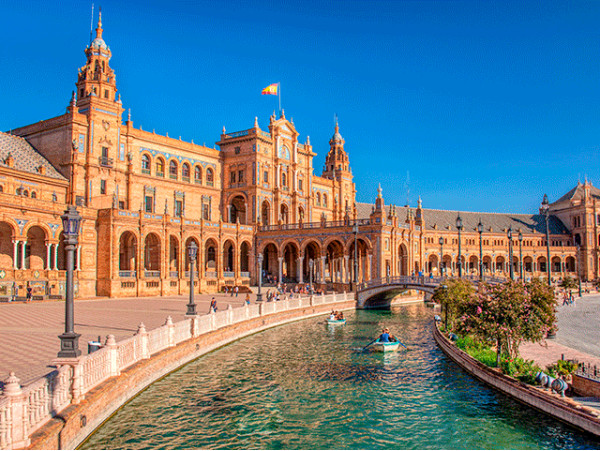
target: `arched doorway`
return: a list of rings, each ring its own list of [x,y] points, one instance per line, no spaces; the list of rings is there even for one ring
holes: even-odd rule
[[[298,246],[294,243],[288,243],[283,250],[282,275],[282,280],[285,282],[299,282],[298,265],[298,261],[299,251]]]
[[[273,283],[277,280],[278,274],[278,254],[277,249],[275,245],[270,243],[263,249],[263,261],[262,265],[263,275],[263,280],[267,283]]]
[[[225,277],[233,277],[235,269],[235,247],[234,243],[230,240],[226,240],[223,246],[223,269]]]
[[[468,269],[467,271],[469,275],[478,275],[479,273],[479,260],[477,256],[472,254],[469,258],[468,263]]]
[[[147,274],[147,276],[157,276],[156,271],[159,277],[161,268],[160,259],[161,247],[160,238],[155,233],[151,233],[146,236],[144,243],[144,269],[153,273],[154,274]]]
[[[538,272],[542,273],[546,273],[547,271],[547,262],[546,257],[542,256],[539,256],[537,260],[537,264]]]
[[[498,256],[496,259],[496,265],[495,272],[499,274],[501,274],[505,272],[505,258],[502,256]]]
[[[555,256],[551,258],[552,264],[552,272],[555,273],[562,273],[562,265],[561,258],[557,256]]]
[[[320,247],[317,242],[311,241],[306,245],[304,249],[302,267],[303,277],[303,281],[310,282],[311,273],[310,269],[312,260],[312,281],[313,283],[320,280],[319,276],[320,254]]]
[[[341,242],[336,239],[328,244],[326,251],[326,266],[325,274],[326,281],[333,283],[343,283],[343,264],[344,248]]]
[[[249,270],[250,266],[249,261],[250,250],[251,246],[248,242],[244,241],[240,247],[240,270],[242,274],[241,276],[245,277],[249,277]]]
[[[270,223],[270,206],[269,202],[265,200],[265,201],[262,202],[261,211],[261,217],[262,225],[269,225]]]
[[[168,268],[170,276],[176,278],[178,277],[179,265],[179,241],[177,237],[173,235],[170,235],[169,242],[169,268]]]
[[[10,224],[4,222],[0,222],[0,268],[9,269],[14,268],[13,254],[14,248],[12,242],[14,238],[14,233],[13,229]]]
[[[137,264],[136,260],[137,246],[137,240],[135,235],[131,231],[126,231],[121,236],[119,242],[119,271],[136,271]],[[59,258],[59,269],[64,269],[64,257],[62,263]],[[65,242],[61,232],[60,243]],[[64,250],[61,254],[61,246],[59,246],[59,256],[64,254]],[[133,274],[134,278],[135,274]]]
[[[42,270],[46,268],[46,250],[45,252],[46,233],[40,226],[32,226],[27,232],[27,240],[25,260],[27,269]]]
[[[205,244],[205,250],[204,248],[205,256],[205,273],[207,278],[217,278],[216,256],[217,243],[212,239],[208,239]]]
[[[288,224],[289,222],[289,210],[287,205],[285,204],[281,204],[280,211],[280,217],[283,224]]]
[[[239,221],[240,224],[246,224],[246,212],[247,214],[246,202],[243,196],[234,196],[229,205],[229,223],[235,223]]]
[[[408,251],[406,243],[402,243],[398,249],[398,274],[401,276],[407,276],[409,272],[408,263]]]
[[[528,256],[527,256],[523,258],[523,267],[524,273],[530,276],[533,271],[533,261],[532,257]]]
[[[436,254],[430,254],[428,258],[428,265],[426,269],[428,272],[434,275],[440,275],[439,258]]]
[[[349,281],[353,282],[356,280],[360,283],[370,279],[367,275],[368,271],[367,266],[367,258],[369,247],[363,238],[357,238],[357,254],[356,267],[355,264],[354,240],[352,240],[348,250],[349,260],[348,265]],[[355,278],[355,269],[356,269],[358,278]]]

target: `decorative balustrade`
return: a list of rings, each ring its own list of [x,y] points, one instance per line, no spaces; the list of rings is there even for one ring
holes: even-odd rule
[[[189,279],[190,275],[190,271],[185,271],[184,273],[184,277],[187,279]],[[198,271],[194,271],[194,278],[197,279],[199,278],[199,273]]]
[[[224,271],[223,273],[223,277],[226,278],[233,278],[235,277],[235,273],[232,271]]]
[[[122,278],[136,278],[136,271],[119,271],[119,277]]]
[[[240,277],[243,278],[250,278],[250,273],[247,271],[241,271],[240,273]]]
[[[104,347],[90,354],[81,357],[77,366],[63,365],[56,370],[24,387],[20,386],[18,378],[12,373],[4,382],[3,392],[0,396],[0,449],[25,448],[29,443],[28,437],[59,412],[73,402],[77,403],[93,388],[132,365],[154,354],[192,338],[192,325],[194,321],[195,336],[253,318],[278,312],[327,303],[345,301],[349,297],[345,294],[337,294],[308,297],[295,297],[282,301],[242,306],[234,309],[230,307],[217,313],[199,316],[194,319],[188,319],[175,323],[168,317],[164,325],[147,333],[142,324],[136,334],[132,337],[117,343],[112,335],[108,336]],[[13,416],[20,408],[23,413],[17,417]]]
[[[260,226],[258,229],[263,232],[281,230],[296,230],[300,229],[323,228],[354,227],[355,223],[361,226],[367,226],[372,224],[369,218],[365,219],[361,219],[345,221],[344,220],[338,221],[327,221],[323,223],[319,222],[296,223],[288,224],[273,224]],[[403,225],[399,225],[399,227],[403,227]]]
[[[148,270],[144,271],[144,277],[147,278],[160,278],[161,272],[159,271],[146,271]]]
[[[177,271],[171,271],[169,272],[170,278],[175,278],[176,280],[179,276],[179,272]]]
[[[208,278],[217,278],[217,272],[215,271],[206,271],[205,273],[205,277]]]

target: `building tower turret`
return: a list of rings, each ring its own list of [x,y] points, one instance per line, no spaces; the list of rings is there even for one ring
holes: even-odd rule
[[[117,91],[114,71],[110,68],[109,63],[112,54],[102,37],[103,30],[100,11],[96,32],[96,37],[85,50],[87,61],[86,65],[79,69],[77,85],[77,106],[81,108],[90,104],[90,98],[95,97],[111,103],[117,101],[116,92]]]
[[[349,159],[347,154],[344,149],[344,140],[339,131],[339,125],[336,120],[335,130],[333,135],[329,142],[330,146],[330,150],[326,157],[322,177],[333,181],[334,203],[333,201],[334,208],[333,215],[334,219],[338,220],[342,219],[344,212],[354,204],[355,200],[355,186],[353,182],[353,176],[349,164]]]

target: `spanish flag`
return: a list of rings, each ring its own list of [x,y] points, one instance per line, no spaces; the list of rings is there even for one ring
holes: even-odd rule
[[[275,84],[272,84],[263,89],[261,93],[263,95],[278,95],[278,83],[273,83]]]

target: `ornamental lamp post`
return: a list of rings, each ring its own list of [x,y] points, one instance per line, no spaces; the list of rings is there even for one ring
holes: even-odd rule
[[[522,247],[523,239],[523,235],[521,230],[519,230],[518,238],[519,242],[519,260],[520,278],[522,282],[524,281],[523,268]]]
[[[479,278],[481,282],[483,279],[483,271],[482,250],[482,241],[483,225],[480,218],[478,225],[477,226],[477,230],[479,234]]]
[[[448,306],[449,302],[447,290],[447,286],[442,284],[442,288],[444,291],[445,305],[444,303],[445,323],[445,330],[447,333],[448,329]]]
[[[261,291],[262,281],[262,274],[263,258],[263,254],[259,253],[258,256],[258,291],[256,299],[257,302],[262,302],[262,295]]]
[[[460,213],[459,213],[456,219],[456,226],[458,230],[458,266],[459,278],[462,278],[462,265],[461,244],[461,233],[463,226],[463,222],[461,216],[460,218]]]
[[[580,259],[580,252],[581,248],[580,244],[576,243],[577,255],[576,253],[577,258],[576,263],[578,283],[578,291],[579,297],[582,297],[582,289],[581,282],[580,267],[579,263]]]
[[[548,284],[551,285],[551,275],[550,252],[549,229],[549,205],[548,198],[547,194],[544,194],[542,203],[540,209],[541,213],[545,216],[546,236],[547,258],[547,264]]]
[[[69,205],[61,217],[63,225],[63,231],[67,261],[66,282],[65,311],[65,332],[59,336],[61,348],[58,354],[58,358],[76,358],[81,355],[81,351],[78,346],[78,342],[80,335],[74,332],[74,283],[73,279],[74,265],[74,254],[78,244],[78,237],[81,220],[82,219],[77,211],[75,206]]]
[[[440,250],[440,275],[443,279],[444,276],[443,259],[443,250],[444,238],[442,237],[439,238]]]
[[[513,258],[513,252],[512,231],[512,226],[509,226],[509,227],[507,231],[507,237],[509,241],[509,272],[511,281],[514,281],[514,277]]]
[[[354,280],[355,290],[357,289],[358,281],[358,259],[357,242],[357,238],[359,230],[358,226],[358,222],[359,221],[355,220],[354,227],[353,232],[354,230]]]
[[[198,247],[195,241],[192,240],[188,247],[188,255],[190,263],[190,283],[189,302],[187,305],[187,309],[186,316],[193,316],[197,315],[196,309],[196,305],[194,301],[194,263],[197,257]]]

